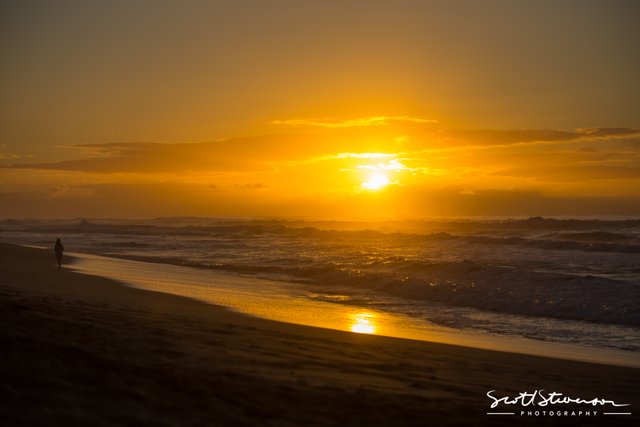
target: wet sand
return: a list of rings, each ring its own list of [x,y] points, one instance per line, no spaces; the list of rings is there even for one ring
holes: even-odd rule
[[[494,389],[499,396],[540,389],[588,399],[599,397],[632,404],[623,411],[640,412],[640,370],[391,338],[301,326],[243,316],[223,308],[180,297],[125,287],[114,281],[67,271],[57,272],[53,252],[0,243],[0,337],[1,354],[0,415],[4,425],[90,425],[94,426],[131,425],[248,425],[393,425],[632,425],[639,422],[638,416],[604,416],[602,407],[579,407],[599,413],[596,417],[547,416],[533,417],[488,415],[490,400],[485,393]],[[563,405],[556,410],[578,410],[577,406]]]

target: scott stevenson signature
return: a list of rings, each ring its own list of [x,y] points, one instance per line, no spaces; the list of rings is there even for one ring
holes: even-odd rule
[[[496,397],[492,394],[496,391],[491,389],[486,395],[493,400],[490,408],[495,408],[501,403],[508,405],[514,405],[519,404],[524,407],[531,405],[534,406],[543,406],[561,404],[585,404],[594,406],[601,405],[611,405],[616,407],[627,406],[631,404],[618,404],[613,401],[596,397],[590,400],[579,398],[572,398],[557,392],[552,392],[545,395],[544,390],[536,390],[532,392],[521,392],[515,397],[506,396],[502,397]]]

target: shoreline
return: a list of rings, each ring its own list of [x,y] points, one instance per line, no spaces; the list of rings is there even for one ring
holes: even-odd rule
[[[469,348],[451,345],[329,330],[253,318],[187,298],[127,287],[111,280],[68,271],[56,272],[54,255],[44,250],[0,244],[0,299],[7,373],[1,389],[6,398],[2,404],[9,423],[36,425],[90,424],[95,425],[146,423],[165,425],[216,423],[222,425],[333,425],[339,420],[346,425],[414,425],[420,418],[444,425],[514,423],[513,419],[488,417],[490,399],[485,395],[490,389],[512,394],[518,391],[546,389],[588,399],[596,396],[632,404],[632,410],[640,405],[640,370],[636,369]],[[579,418],[584,425],[611,422],[610,418]],[[636,414],[615,420],[630,425],[638,421]],[[561,418],[547,418],[550,425],[561,425]],[[518,422],[534,424],[536,418],[518,418]]]
[[[363,331],[374,335],[430,342],[436,342],[472,348],[556,358],[562,359],[640,368],[638,353],[624,349],[588,346],[505,335],[498,335],[447,327],[403,314],[349,304],[337,304],[324,301],[310,300],[304,288],[287,282],[232,274],[194,267],[144,261],[133,259],[78,253],[71,253],[70,269],[86,274],[110,278],[131,287],[181,296],[223,307],[245,315],[273,321],[344,331]]]

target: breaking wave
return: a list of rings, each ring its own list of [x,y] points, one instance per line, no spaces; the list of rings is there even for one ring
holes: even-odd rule
[[[313,286],[321,297],[336,303],[350,303],[356,294],[365,290],[413,301],[426,301],[498,312],[531,316],[640,326],[640,220],[563,220],[539,218],[502,221],[458,221],[387,223],[352,223],[270,220],[227,220],[199,218],[161,218],[145,221],[103,220],[18,221],[12,220],[0,222],[4,235],[20,243],[43,244],[61,236],[67,247],[79,251],[150,261],[213,269],[290,281]],[[331,296],[330,289],[336,289],[341,297]]]

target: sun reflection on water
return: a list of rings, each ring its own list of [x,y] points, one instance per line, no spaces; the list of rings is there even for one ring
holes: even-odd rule
[[[350,331],[357,333],[370,334],[374,334],[376,331],[376,327],[374,321],[373,322],[374,315],[369,313],[360,313],[353,315],[352,320],[353,322],[350,327]]]

